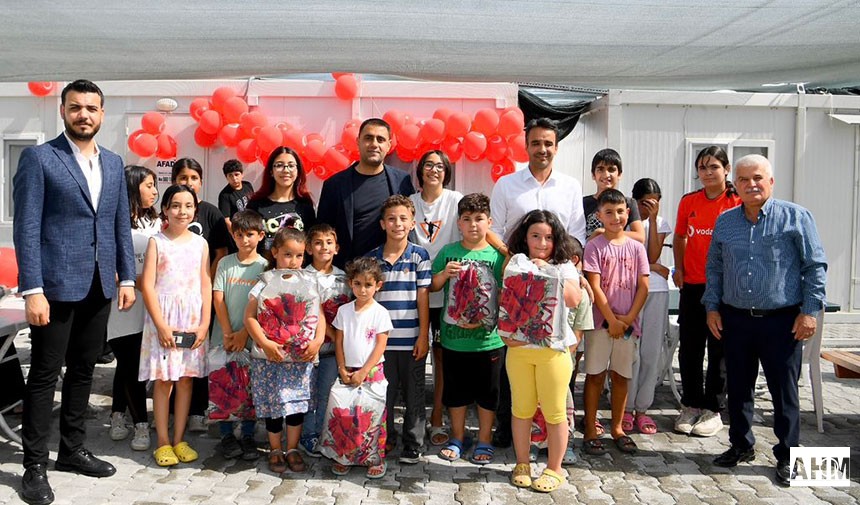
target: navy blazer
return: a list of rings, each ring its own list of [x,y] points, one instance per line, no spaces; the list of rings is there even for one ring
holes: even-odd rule
[[[357,161],[344,170],[335,174],[323,183],[317,213],[317,221],[326,223],[335,228],[341,253],[335,256],[334,261],[335,265],[342,268],[347,261],[353,258],[345,257],[351,249],[352,241],[354,234],[354,209],[352,175],[357,166]],[[391,195],[399,194],[409,196],[415,192],[410,176],[407,172],[384,164],[383,168]]]
[[[44,144],[27,148],[22,152],[13,182],[14,215],[13,236],[19,269],[19,292],[41,287],[48,300],[69,302],[83,300],[88,293],[98,264],[103,296],[109,299],[116,295],[117,275],[121,281],[135,281],[135,267],[129,220],[130,213],[122,158],[99,145],[102,182],[98,211],[94,210],[85,177],[75,158],[68,140],[62,135]]]

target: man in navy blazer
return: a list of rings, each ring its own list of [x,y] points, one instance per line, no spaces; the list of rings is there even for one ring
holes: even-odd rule
[[[95,457],[84,446],[86,431],[84,423],[95,363],[103,348],[110,301],[116,294],[120,310],[129,308],[134,300],[135,267],[129,224],[129,207],[122,160],[119,156],[97,145],[94,139],[104,116],[102,91],[91,81],[77,80],[63,89],[60,112],[65,125],[64,133],[48,143],[23,150],[13,182],[14,210],[13,235],[19,269],[19,289],[25,298],[26,316],[31,328],[31,365],[24,402],[22,433],[25,472],[22,481],[22,498],[29,504],[49,504],[54,498],[46,473],[54,391],[61,366],[65,365],[60,416],[60,444],[55,469],[104,478],[116,472],[114,466]]]
[[[370,118],[361,123],[358,139],[360,161],[326,180],[322,188],[317,213],[317,219],[334,227],[338,237],[339,251],[334,260],[335,266],[342,268],[353,258],[362,256],[385,241],[385,235],[379,223],[381,204],[390,196],[395,194],[410,195],[415,192],[410,176],[404,171],[384,164],[385,158],[391,148],[391,126],[380,118]]]

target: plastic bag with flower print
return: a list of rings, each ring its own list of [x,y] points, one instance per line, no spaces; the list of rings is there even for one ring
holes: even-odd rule
[[[209,350],[207,355],[209,374],[209,404],[208,411],[209,419],[213,421],[228,421],[251,420],[256,418],[250,387],[250,357],[247,351],[228,352],[221,346],[215,346]]]
[[[316,273],[318,284],[319,295],[322,302],[322,310],[328,327],[330,327],[336,315],[339,308],[353,299],[352,291],[347,282],[345,274],[337,273],[330,274]],[[324,342],[319,351],[320,356],[334,354],[334,344],[327,335]]]
[[[316,329],[320,316],[320,299],[315,275],[301,270],[277,269],[265,272],[259,277],[265,286],[257,297],[257,319],[265,335],[268,339],[281,345],[284,349],[286,362],[301,362],[301,356],[309,343],[316,335]],[[250,354],[255,358],[266,359],[265,352],[254,343]]]
[[[565,338],[563,300],[564,281],[558,268],[553,265],[537,266],[523,254],[516,254],[510,260],[504,271],[503,283],[499,299],[499,312],[498,329],[500,336],[527,343],[563,351]]]
[[[323,431],[319,444],[321,454],[341,464],[363,466],[379,465],[385,459],[386,429],[386,411],[385,407],[387,384],[385,379],[375,382],[366,382],[357,387],[345,385],[337,380],[330,391]]]
[[[448,298],[443,318],[446,323],[454,325],[467,325],[480,323],[486,330],[490,331],[495,328],[498,316],[498,292],[496,279],[492,268],[483,262],[470,260],[462,260],[460,270],[457,276],[449,281]]]

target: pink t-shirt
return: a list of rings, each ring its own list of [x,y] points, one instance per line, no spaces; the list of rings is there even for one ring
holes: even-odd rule
[[[612,312],[616,314],[626,314],[632,306],[635,296],[639,277],[643,275],[649,275],[649,265],[646,250],[640,242],[627,238],[622,245],[612,244],[603,234],[587,242],[584,254],[584,271],[601,274],[600,286],[606,296]],[[594,308],[594,328],[601,328],[605,319],[595,303]],[[638,316],[633,323],[633,334],[638,337],[641,333]]]

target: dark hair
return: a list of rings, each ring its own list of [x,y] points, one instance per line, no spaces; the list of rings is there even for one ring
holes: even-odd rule
[[[83,79],[79,79],[72,82],[65,86],[61,93],[61,104],[64,105],[67,94],[71,91],[78,93],[95,93],[99,95],[100,99],[100,106],[104,107],[104,95],[101,89],[96,84],[91,81]]]
[[[333,235],[336,243],[337,241],[337,232],[332,226],[327,223],[321,223],[314,224],[309,230],[306,231],[306,236],[308,241],[314,240],[316,236],[321,235]]]
[[[629,207],[627,204],[627,200],[623,193],[616,189],[608,189],[603,192],[597,197],[598,208],[604,205],[609,204],[615,205],[622,204]]]
[[[146,178],[151,176],[153,179],[153,183],[157,183],[157,177],[154,171],[146,167],[135,165],[127,165],[124,169],[129,202],[131,229],[138,229],[138,219],[145,218],[151,221],[155,221],[159,215],[154,206],[144,209],[141,201],[139,188]]]
[[[706,157],[711,157],[720,162],[724,169],[730,166],[729,157],[725,150],[719,146],[713,145],[699,151],[694,162],[694,170],[698,171],[699,162]],[[726,195],[737,195],[737,192],[728,176],[725,177]]]
[[[443,187],[449,184],[452,177],[453,165],[450,161],[449,157],[442,150],[431,150],[426,152],[425,152],[419,160],[416,166],[416,176],[419,186],[423,188],[423,173],[424,171],[423,166],[429,156],[433,154],[439,156],[444,167],[444,175],[442,183]]]
[[[248,231],[265,232],[264,222],[262,216],[254,210],[247,209],[245,210],[236,212],[231,219],[231,226],[232,232],[243,231]]]
[[[635,200],[639,200],[649,194],[654,194],[658,195],[658,201],[662,196],[662,192],[660,187],[656,181],[650,178],[643,178],[638,180],[637,180],[632,189],[632,196]]]
[[[622,161],[618,152],[610,148],[599,150],[593,157],[591,167],[591,174],[594,175],[598,164],[602,162],[609,165],[615,165],[618,169],[619,174],[623,173]]]
[[[183,185],[173,184],[167,188],[162,198],[160,216],[162,220],[167,220],[164,210],[170,205],[174,196],[181,193],[186,192],[191,193],[194,202],[195,210],[195,218],[197,213],[199,202],[196,194],[189,185]]]
[[[294,199],[298,202],[302,202],[313,205],[313,200],[307,188],[307,176],[300,157],[296,151],[288,147],[281,146],[276,148],[270,155],[267,161],[265,170],[262,175],[262,180],[259,189],[251,196],[250,201],[258,201],[268,198],[274,191],[276,185],[273,172],[275,160],[280,156],[287,153],[293,157],[297,165],[296,179],[293,185],[293,189]]]
[[[359,137],[360,137],[366,126],[376,126],[383,127],[387,129],[389,136],[389,140],[391,135],[391,126],[384,120],[380,118],[370,118],[363,121],[360,126],[359,131]]]
[[[180,158],[173,163],[171,174],[171,182],[175,184],[180,172],[184,169],[190,169],[197,172],[202,182],[203,178],[203,170],[201,165],[193,158]]]
[[[458,216],[461,216],[466,213],[483,213],[489,217],[491,215],[490,206],[490,201],[489,197],[481,193],[472,193],[464,196],[459,202],[457,208]]]
[[[583,259],[584,251],[583,247],[580,241],[576,238],[571,236],[571,243],[572,249],[571,262],[575,256],[580,262]]]
[[[226,161],[223,165],[222,169],[225,176],[231,173],[236,172],[244,172],[244,166],[239,160],[235,159],[231,159]]]
[[[532,210],[519,220],[507,240],[511,254],[522,254],[529,255],[527,240],[528,229],[535,224],[544,223],[550,226],[552,231],[553,247],[551,258],[552,263],[559,264],[570,260],[573,255],[573,248],[570,236],[564,228],[554,212],[546,210]]]
[[[292,240],[304,245],[306,241],[305,233],[293,227],[281,227],[274,235],[271,245],[271,249],[280,248],[284,246],[287,241]],[[269,262],[269,270],[278,267],[274,257],[270,257]]]
[[[380,219],[383,219],[386,211],[391,208],[399,206],[404,206],[411,212],[413,217],[414,217],[416,211],[414,204],[410,198],[400,194],[396,194],[389,197],[384,201],[380,209]]]
[[[554,121],[548,118],[536,118],[529,121],[524,128],[526,141],[528,142],[528,137],[531,130],[537,128],[549,130],[555,133],[555,144],[558,144],[559,130],[558,124]]]
[[[360,275],[368,275],[377,282],[383,282],[384,280],[382,270],[378,260],[371,257],[358,257],[346,264],[345,271],[348,282],[350,282]]]

